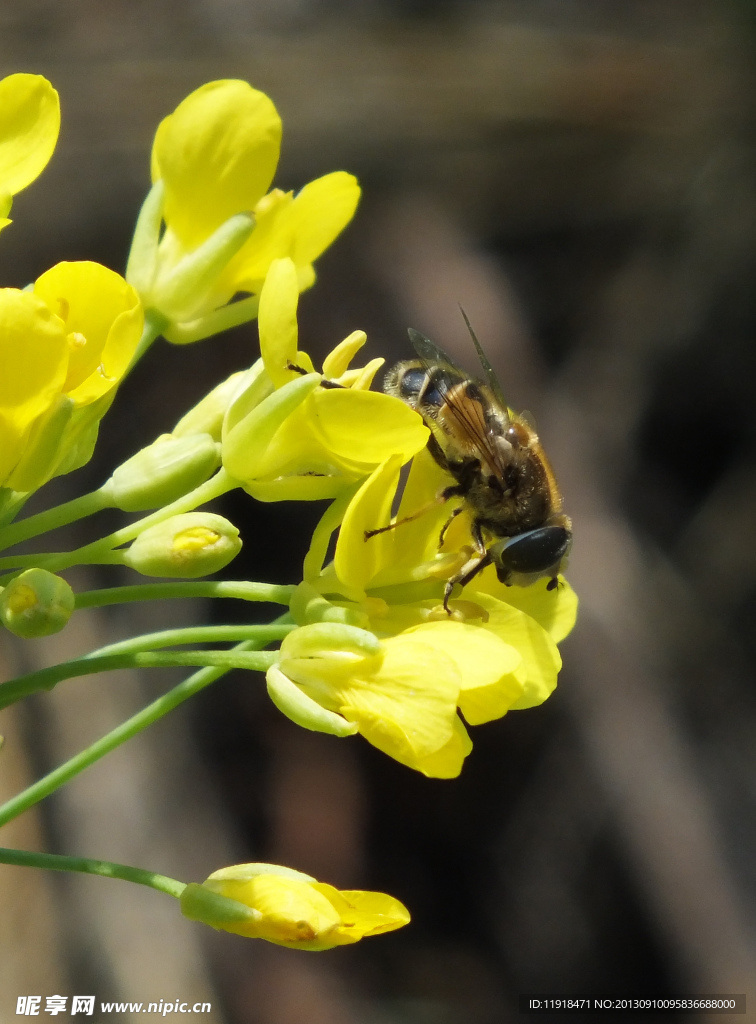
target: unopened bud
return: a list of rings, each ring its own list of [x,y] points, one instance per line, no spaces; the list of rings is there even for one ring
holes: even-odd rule
[[[127,512],[138,512],[166,506],[204,483],[220,465],[220,447],[209,434],[201,433],[192,436],[180,437],[164,435],[137,453],[115,470],[105,487],[113,506]]]
[[[172,431],[173,437],[182,437],[200,433],[210,434],[215,441],[220,441],[223,421],[228,407],[240,387],[246,371],[236,371],[214,388],[180,419]]]
[[[31,568],[20,574],[0,593],[0,619],[6,628],[19,637],[34,638],[54,634],[63,629],[74,611],[75,599],[72,589],[65,580],[41,568]]]
[[[161,577],[191,579],[208,575],[223,569],[238,553],[242,545],[238,530],[227,519],[211,513],[193,512],[174,516],[145,530],[124,554],[124,563],[144,575]]]

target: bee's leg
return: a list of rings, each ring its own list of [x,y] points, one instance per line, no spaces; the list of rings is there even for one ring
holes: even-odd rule
[[[486,549],[482,534],[481,524],[476,518],[472,523],[470,531],[478,553],[482,556],[486,553]]]
[[[456,574],[445,583],[443,603],[444,608],[449,616],[451,613],[448,603],[454,588],[458,583],[463,587],[468,583],[491,562],[491,555],[484,549],[481,554],[472,558],[461,568],[460,572]]]
[[[440,532],[438,545],[440,549],[443,544],[446,533],[453,520],[463,511],[464,506],[461,505],[454,509],[442,528]]]
[[[434,508],[448,500],[445,490],[436,500],[423,506],[415,512],[395,522],[379,528],[364,531],[365,541],[376,535],[387,532],[407,523],[415,520],[421,517]],[[455,511],[454,515],[458,514]]]

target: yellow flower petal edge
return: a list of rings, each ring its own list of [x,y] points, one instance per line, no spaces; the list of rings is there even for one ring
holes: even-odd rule
[[[58,94],[47,79],[39,75],[21,73],[8,76],[0,81],[0,198],[1,212],[4,217],[10,207],[10,197],[18,193],[36,179],[48,163],[56,145],[60,124],[60,108]]]
[[[269,187],[278,161],[281,136],[281,121],[273,103],[266,95],[240,80],[220,80],[205,84],[186,97],[158,127],[152,151],[152,181],[163,180],[165,187],[164,219],[185,249],[194,248],[234,214],[252,210]]]
[[[317,951],[354,943],[366,937],[392,931],[409,923],[411,917],[405,906],[392,896],[378,892],[347,890],[341,891],[328,884],[287,868],[264,864],[242,864],[222,869],[214,873],[200,886],[187,886],[187,892],[182,898],[182,910],[186,916],[220,929],[251,938],[259,938],[294,949]],[[212,900],[213,894],[230,902],[228,910]],[[234,911],[234,906],[248,909],[248,915]]]

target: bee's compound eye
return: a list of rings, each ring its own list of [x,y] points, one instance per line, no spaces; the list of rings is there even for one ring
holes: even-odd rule
[[[425,370],[418,368],[412,368],[405,371],[402,375],[399,382],[399,396],[402,400],[406,401],[417,398],[423,387],[427,375]]]
[[[491,553],[500,580],[505,582],[512,573],[530,574],[546,572],[559,564],[569,548],[572,536],[570,531],[562,526],[548,526],[529,531],[511,539],[492,546]]]

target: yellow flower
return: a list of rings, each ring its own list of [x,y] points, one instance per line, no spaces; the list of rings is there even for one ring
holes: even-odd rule
[[[38,278],[31,292],[0,288],[0,407],[0,486],[22,491],[34,490],[52,477],[79,467],[90,458],[100,419],[108,407],[136,349],[142,330],[143,316],[137,293],[118,275],[95,262],[60,263]]]
[[[280,660],[268,673],[269,692],[280,708],[304,726],[339,733],[331,720],[308,719],[305,702],[291,693],[294,684],[307,700],[353,724],[371,743],[401,762],[434,777],[456,777],[472,744],[456,711],[472,726],[498,718],[508,711],[540,704],[554,689],[561,662],[556,644],[572,627],[576,612],[576,596],[566,583],[549,593],[543,580],[526,591],[501,585],[492,570],[471,581],[447,613],[441,604],[444,582],[469,555],[460,515],[447,533],[443,551],[438,553],[439,529],[450,513],[440,505],[410,522],[366,540],[365,533],[389,522],[403,459],[393,455],[377,468],[356,493],[336,500],[317,528],[305,564],[305,579],[290,606],[299,627],[282,642]],[[397,517],[421,510],[447,483],[426,450],[416,455]],[[332,531],[341,523],[333,562],[322,568]],[[373,640],[349,646],[346,630]]]
[[[390,896],[379,892],[339,890],[308,875],[281,866],[264,864],[241,864],[216,871],[201,885],[188,884],[181,897],[182,913],[191,919],[203,921],[213,927],[251,938],[259,938],[291,948],[318,951],[356,942],[365,937],[395,930],[409,923],[410,915],[402,903]]]
[[[367,389],[383,360],[375,360],[360,370],[347,370],[350,359],[366,340],[363,332],[355,332],[337,346],[324,362],[324,374],[314,373],[309,355],[298,350],[297,320],[298,284],[296,267],[290,258],[273,262],[260,297],[259,326],[262,360],[249,371],[226,412],[222,434],[223,467],[254,497],[265,501],[292,499],[305,500],[333,497],[370,474],[387,456],[398,452],[404,462],[426,444],[428,432],[420,417],[399,400]]]
[[[43,76],[28,74],[14,74],[0,80],[0,230],[11,222],[8,218],[14,196],[38,177],[48,162],[54,150],[60,126],[60,112],[58,94]]]
[[[154,279],[144,285],[146,305],[155,307],[175,323],[197,320],[230,301],[237,292],[259,293],[272,260],[290,256],[296,267],[300,291],[314,283],[313,261],[331,244],[353,216],[361,192],[354,177],[344,172],[333,172],[308,184],[297,195],[269,189],[278,162],[282,126],[272,100],[242,80],[223,80],[208,83],[190,94],[158,127],[152,151],[152,179],[164,188],[163,218],[167,227],[159,244]],[[199,289],[193,276],[190,287],[181,287],[181,268],[212,241],[233,218],[243,213],[253,216],[254,231],[240,224],[231,241],[225,238],[222,264],[214,264]]]

